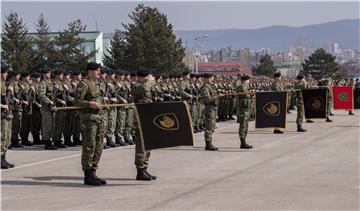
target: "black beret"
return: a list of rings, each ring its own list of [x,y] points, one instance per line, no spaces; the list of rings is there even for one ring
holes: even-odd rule
[[[190,74],[190,71],[185,71],[181,74],[184,76],[188,76],[186,75]]]
[[[109,69],[106,71],[107,75],[114,75],[115,73],[115,71],[111,69]]]
[[[150,73],[151,72],[147,69],[143,68],[144,69],[140,69],[137,71],[137,75],[140,77],[147,77]]]
[[[10,74],[10,76],[16,76],[20,74],[19,72],[15,71],[11,71]]]
[[[30,73],[26,71],[22,73],[21,72],[21,77],[26,77],[30,75]]]
[[[32,72],[31,75],[32,78],[40,78],[41,76],[41,74],[37,72]]]
[[[80,74],[84,77],[85,77],[89,74],[87,72],[83,72]]]
[[[74,70],[76,71],[72,71],[72,75],[75,76],[77,76],[81,74],[80,71]]]
[[[97,63],[93,62],[91,62],[87,64],[87,70],[96,70],[102,67],[101,66],[101,65]]]
[[[243,75],[242,77],[241,75],[241,80],[244,81],[251,79],[249,78],[251,77],[247,75]]]
[[[125,70],[123,71],[125,76],[129,76],[130,74],[130,72]]]
[[[169,78],[169,74],[167,73],[163,73],[162,76],[163,79],[168,79]]]
[[[59,75],[63,74],[63,71],[58,69],[59,70],[55,70],[54,73],[53,71],[54,75]]]
[[[50,72],[50,69],[48,68],[43,68],[43,70],[42,68],[40,72],[45,74]]]
[[[215,75],[208,73],[203,74],[203,77],[206,78],[210,78],[214,76]]]
[[[6,65],[2,64],[1,65],[1,74],[7,73],[8,71],[8,69]]]
[[[116,70],[115,74],[118,76],[124,76],[125,74],[123,70],[119,69],[120,70]]]
[[[68,76],[69,74],[69,72],[65,71],[63,73],[64,76]]]
[[[196,78],[196,74],[190,74],[190,78]]]
[[[305,77],[302,75],[298,75],[297,78],[299,80],[301,80]]]
[[[281,76],[281,74],[282,73],[278,72],[274,74],[275,79],[276,78]]]
[[[131,71],[130,76],[133,77],[137,76],[137,73],[133,72],[132,73]]]

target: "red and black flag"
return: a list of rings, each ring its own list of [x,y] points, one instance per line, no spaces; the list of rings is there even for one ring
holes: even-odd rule
[[[183,102],[162,102],[160,103],[136,104],[136,108],[137,112],[140,130],[140,136],[143,141],[145,149],[146,150],[179,146],[193,146],[193,137],[191,120],[189,114],[186,104]]]
[[[326,118],[327,106],[327,100],[328,94],[329,94],[327,89],[305,89],[307,90],[302,90],[303,102],[304,103],[305,117],[307,119]]]
[[[285,129],[286,127],[287,100],[287,92],[257,92],[255,97],[256,103],[256,117],[255,128],[259,129],[262,128],[280,128]]]
[[[360,88],[356,88],[354,91],[354,109],[360,109]]]
[[[333,108],[336,109],[341,110],[339,109],[346,110],[352,110],[353,108],[353,87],[349,86],[334,86],[333,89]]]

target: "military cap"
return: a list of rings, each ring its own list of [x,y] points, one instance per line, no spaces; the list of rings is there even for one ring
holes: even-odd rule
[[[162,75],[163,80],[164,79],[168,79],[169,78],[169,74],[165,73],[163,74]]]
[[[243,75],[242,77],[241,75],[241,80],[244,81],[251,79],[249,78],[251,77],[247,75]]]
[[[142,77],[147,77],[150,73],[151,72],[147,69],[143,68],[141,70],[140,68],[137,72],[137,76]]]
[[[101,66],[101,65],[95,62],[91,62],[87,64],[87,70],[96,70],[102,67]]]
[[[124,76],[129,76],[130,74],[130,72],[126,70],[122,71],[124,72]]]
[[[130,76],[133,77],[137,76],[137,73],[136,72],[132,72],[131,71]]]
[[[72,70],[72,75],[75,76],[77,76],[81,74],[81,72],[77,70],[73,71]]]
[[[40,72],[44,74],[51,72],[50,71],[50,69],[48,68],[42,68]]]
[[[11,71],[10,74],[10,76],[16,76],[20,74],[19,72],[15,71]]]
[[[22,73],[21,72],[21,77],[26,77],[30,75],[30,73],[26,71]]]
[[[69,72],[65,71],[63,73],[64,76],[68,76],[69,74]]]
[[[115,74],[115,70],[110,69],[106,69],[108,70],[106,71],[107,75],[114,75]]]
[[[86,77],[88,74],[86,71],[81,73],[82,77]]]
[[[206,78],[210,78],[214,76],[214,75],[210,73],[207,73],[203,74],[203,77]]]
[[[188,76],[186,75],[190,74],[190,71],[187,70],[182,73],[183,76]]]
[[[117,70],[116,70],[115,74],[119,76],[124,76],[125,74],[123,70],[119,69]]]
[[[196,78],[196,74],[190,74],[190,78]]]
[[[282,73],[278,72],[274,74],[274,78],[280,77],[282,75],[280,74]]]
[[[53,72],[55,76],[56,75],[60,75],[63,74],[63,71],[58,69]]]
[[[31,74],[31,78],[40,78],[41,76],[41,74],[37,72],[32,72]]]
[[[8,71],[8,67],[7,69],[6,65],[2,64],[1,67],[1,74],[7,73]]]
[[[297,76],[298,81],[299,80],[302,80],[304,77],[304,75],[301,75],[301,74]]]

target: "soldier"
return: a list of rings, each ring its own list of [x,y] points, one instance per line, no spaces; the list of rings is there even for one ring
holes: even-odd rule
[[[134,145],[135,143],[135,135],[134,137],[135,130],[134,132],[135,125],[134,118],[135,112],[133,107],[129,106],[127,107],[126,108],[126,114],[125,123],[124,134],[125,142],[129,145]],[[125,71],[124,83],[127,89],[127,94],[126,99],[128,103],[132,103],[133,101],[131,92],[132,88],[136,82],[137,80],[137,75],[136,73],[132,73],[130,74],[129,72]]]
[[[78,111],[71,110],[67,110],[66,112],[65,110],[65,118],[64,122],[67,122],[64,125],[63,136],[64,134],[64,144],[68,147],[73,147],[77,145],[75,142],[75,138],[73,136],[74,140],[72,142],[70,137],[74,134],[72,132],[74,127],[78,128],[80,124],[75,124],[74,119],[75,118]],[[68,72],[64,72],[63,75],[63,80],[64,96],[66,104],[66,106],[73,106],[74,100],[74,91],[72,82],[70,79],[70,75]]]
[[[61,70],[55,70],[54,73],[55,77],[53,81],[53,100],[55,104],[55,107],[65,107],[66,103],[67,97],[65,93],[67,92],[65,88],[64,89],[63,75],[63,71]],[[52,139],[55,145],[59,148],[66,148],[62,140],[65,124],[65,117],[66,113],[63,109],[63,111],[56,111],[55,109],[55,116],[54,121],[55,119],[54,130],[53,139]]]
[[[107,147],[117,147],[120,145],[115,144],[114,139],[114,135],[116,127],[117,113],[117,108],[115,107],[111,107],[107,109],[108,118],[107,119],[107,129],[105,134]],[[117,100],[115,96],[115,84],[114,86],[115,78],[115,71],[111,70],[108,70],[107,73],[106,90],[106,95],[109,104],[117,103]]]
[[[23,72],[21,75],[21,79],[18,84],[19,84],[20,90],[18,94],[18,95],[22,102],[22,111],[21,128],[20,130],[21,144],[27,146],[31,146],[34,144],[28,140],[29,135],[31,130],[31,123],[32,105],[29,101],[29,94],[34,91],[30,84],[30,73],[28,72]]]
[[[194,99],[193,90],[190,80],[190,73],[189,71],[185,71],[183,74],[183,79],[180,83],[180,88],[179,88],[181,99],[186,102],[190,111],[193,111],[191,110]],[[199,128],[197,128],[193,127],[196,132],[200,131],[199,130]],[[192,115],[192,112],[191,113]]]
[[[276,92],[283,91],[284,91],[284,87],[282,83],[281,82],[281,72],[280,74],[279,72],[274,74],[274,81],[271,86],[271,90]],[[275,128],[274,130],[274,134],[283,134],[284,132],[278,128]]]
[[[124,142],[124,132],[126,116],[126,106],[122,106],[115,108],[117,109],[116,126],[114,136],[115,134],[115,144],[120,146],[124,146],[128,145],[128,144]],[[128,102],[126,98],[127,98],[128,90],[124,82],[123,83],[124,77],[124,72],[121,70],[117,70],[116,73],[116,79],[114,83],[115,89],[115,96],[119,104],[127,104]]]
[[[13,116],[12,123],[11,146],[9,147],[19,148],[23,147],[20,142],[19,135],[21,127],[22,111],[22,101],[20,98],[20,90],[19,81],[20,75],[18,72],[14,71],[10,74],[11,77],[9,86],[13,87],[13,91],[14,107],[12,113]]]
[[[351,78],[349,82],[347,83],[347,87],[348,86],[352,87],[353,90],[355,90],[355,84],[356,86],[354,78]],[[349,110],[349,115],[355,115],[353,111],[354,110]]]
[[[297,101],[296,105],[297,109],[297,121],[296,119],[297,125],[297,132],[305,132],[306,130],[302,127],[302,123],[304,118],[304,108],[302,95],[301,90],[306,89],[306,83],[303,75],[298,75],[297,78],[297,83],[296,83],[294,88],[297,89],[296,94]]]
[[[84,184],[96,186],[106,185],[106,181],[96,176],[96,171],[101,157],[103,146],[102,146],[105,133],[105,126],[106,122],[105,111],[101,106],[104,102],[99,81],[100,71],[100,64],[92,62],[87,65],[88,76],[79,83],[75,95],[74,105],[87,108],[80,111],[80,115],[81,129],[83,137],[82,153],[81,162],[84,173]]]
[[[153,99],[152,92],[154,88],[154,80],[153,82],[149,70],[145,69],[140,69],[137,73],[139,79],[137,83],[133,87],[132,92],[133,98],[135,103],[152,103]],[[136,136],[135,141],[136,141],[135,154],[135,164],[137,169],[137,173],[136,180],[143,180],[148,181],[157,179],[155,178],[157,177],[152,175],[147,171],[149,159],[152,151],[145,151],[143,147],[142,141],[140,135],[140,128],[137,128],[135,135]]]
[[[106,88],[107,80],[106,82],[107,75],[107,71],[103,68],[101,68],[100,71],[100,76],[98,82],[99,80],[100,87],[100,91],[102,96],[103,96],[105,104],[108,104],[110,99],[108,97],[107,86]],[[106,108],[105,110],[104,108],[105,123],[104,127],[106,132],[108,125],[107,127],[108,123],[107,121],[108,117],[108,108]],[[103,148],[106,149],[108,148],[107,143],[106,145],[106,141],[107,140],[103,141]],[[83,72],[83,77],[86,77]],[[86,73],[87,75],[87,72]]]
[[[204,110],[205,120],[204,118],[205,124],[205,131],[204,135],[205,141],[206,147],[205,145],[205,150],[214,151],[218,150],[218,148],[214,147],[212,143],[212,135],[215,129],[216,125],[217,109],[218,109],[219,101],[218,96],[222,96],[221,95],[217,95],[217,92],[215,87],[213,83],[214,81],[214,76],[211,74],[204,74],[204,80],[205,80],[203,85],[200,89],[200,93],[203,100],[205,106]]]
[[[71,129],[71,133],[73,137],[73,143],[76,145],[82,145],[82,142],[80,138],[81,131],[80,130],[80,115],[79,111],[74,111],[73,114],[70,125],[72,125]],[[75,95],[77,88],[78,85],[82,79],[82,75],[81,75],[80,71],[73,71],[72,74],[72,79],[71,84],[74,95],[75,98]]]
[[[246,141],[247,134],[248,130],[248,119],[250,114],[251,104],[251,95],[248,93],[244,94],[246,93],[243,92],[249,92],[249,87],[250,77],[246,75],[242,76],[241,77],[241,82],[236,88],[236,93],[243,93],[245,93],[238,96],[238,106],[237,110],[239,119],[239,135],[241,143],[240,148],[243,149],[250,149],[254,147],[252,146],[247,144]]]
[[[43,69],[42,74],[42,80],[39,85],[39,97],[41,105],[40,112],[41,110],[42,139],[45,145],[44,148],[46,150],[57,150],[57,146],[54,145],[51,139],[53,137],[55,124],[55,116],[54,112],[55,106],[55,102],[54,89],[52,81],[50,79],[50,70],[48,69]]]
[[[12,122],[13,114],[12,116],[13,98],[13,87],[11,86],[7,86],[5,81],[6,81],[8,73],[7,68],[6,66],[2,64],[1,67],[1,169],[6,169],[15,167],[15,165],[10,162],[6,160],[6,155],[9,144],[10,146],[11,134],[12,126]]]
[[[31,74],[33,91],[32,100],[32,106],[31,125],[31,132],[33,139],[33,144],[36,145],[41,145],[43,144],[41,138],[40,140],[41,122],[41,112],[40,110],[41,106],[39,96],[39,86],[41,78],[41,74],[37,72],[34,72]]]
[[[313,87],[313,81],[311,75],[312,74],[305,74],[304,89],[309,89]],[[307,118],[306,123],[314,123],[314,121],[310,119],[308,119]]]
[[[331,115],[332,101],[332,100],[331,83],[329,79],[325,80],[324,79],[324,84],[322,84],[326,87],[327,91],[327,101],[326,118],[326,122],[334,122],[328,117]]]

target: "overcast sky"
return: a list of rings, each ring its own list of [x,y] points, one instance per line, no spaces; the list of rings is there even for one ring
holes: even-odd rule
[[[311,2],[307,1],[305,2],[145,2],[144,5],[154,6],[167,15],[169,20],[174,26],[174,30],[226,29],[230,28],[251,29],[264,27],[274,25],[298,26],[328,22],[344,19],[355,19],[359,18],[359,1],[335,2]],[[87,30],[95,30],[97,24],[97,29],[104,32],[112,32],[116,28],[121,28],[121,23],[129,23],[128,15],[136,6],[139,2],[49,2],[19,2],[1,1],[1,17],[3,22],[5,17],[12,11],[17,12],[27,25],[30,32],[34,32],[34,25],[40,13],[43,13],[51,27],[52,31],[63,30],[69,22],[80,18],[87,26]]]

